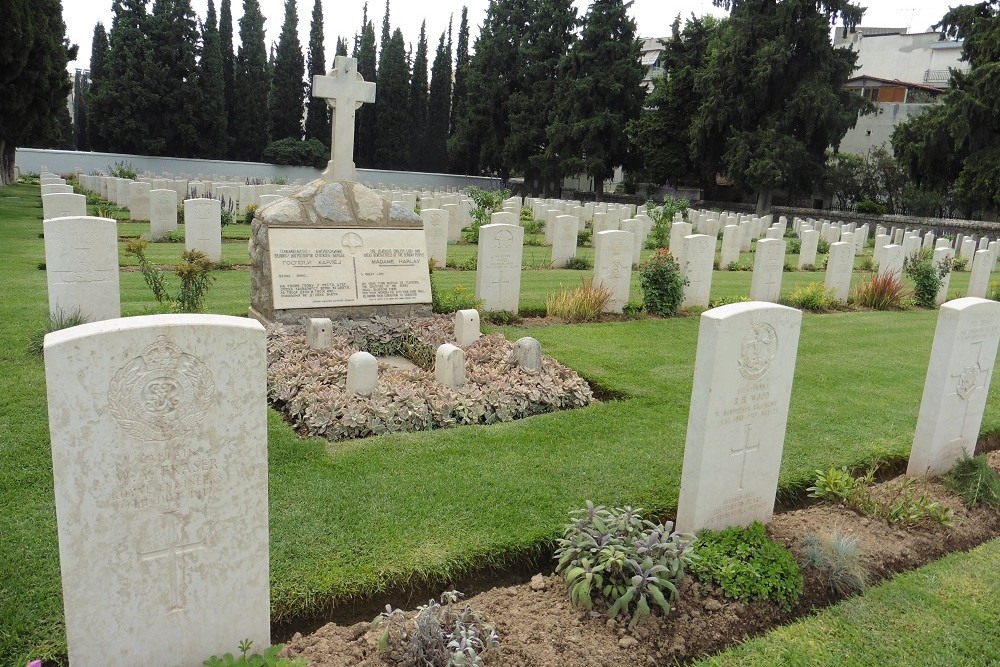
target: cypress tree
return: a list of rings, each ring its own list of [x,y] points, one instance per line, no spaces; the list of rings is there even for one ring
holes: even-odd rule
[[[641,43],[636,37],[636,23],[627,13],[627,3],[623,0],[594,0],[584,20],[584,28],[579,39],[560,65],[560,79],[547,136],[549,157],[560,161],[566,173],[587,172],[593,179],[597,199],[602,197],[604,180],[610,177],[617,166],[629,166],[635,162],[635,155],[626,133],[628,123],[638,118],[641,112],[645,91],[642,81],[645,71],[640,61]]]
[[[9,0],[5,5],[11,24],[4,24],[8,29],[0,43],[0,61],[5,65],[0,75],[3,93],[0,97],[0,186],[12,182],[16,147],[58,141],[58,117],[67,107],[67,98],[73,86],[66,70],[67,63],[76,58],[77,48],[67,43],[60,0]]]
[[[310,88],[314,77],[325,74],[325,50],[324,45],[322,0],[315,0],[311,22],[308,55],[308,81]],[[305,127],[305,136],[307,140],[313,138],[320,140],[329,148],[331,140],[331,123],[328,106],[325,100],[313,97],[310,93],[307,104],[307,115]]]
[[[375,139],[374,160],[376,168],[395,170],[405,169],[409,162],[409,135],[407,105],[409,89],[409,74],[406,59],[406,49],[403,36],[398,27],[393,33],[379,59],[378,80],[378,88],[375,106],[377,133]]]
[[[74,111],[73,115],[74,141],[74,149],[80,151],[89,151],[89,123],[87,111],[87,99],[89,95],[90,81],[86,73],[77,69],[74,78]]]
[[[357,112],[357,120],[355,128],[355,159],[358,167],[370,168],[375,166],[376,114],[377,99],[383,94],[377,89],[376,94],[376,104],[363,104]],[[366,81],[376,82],[376,51],[374,25],[369,20],[362,30],[358,62],[358,71]]]
[[[454,85],[452,93],[451,111],[449,133],[453,133],[458,122],[458,118],[464,109],[467,91],[467,81],[469,62],[469,36],[468,13],[467,7],[463,6],[456,48],[455,57]]]
[[[214,0],[208,0],[207,19],[203,28],[202,47],[198,73],[198,81],[201,94],[201,124],[198,154],[203,157],[221,159],[225,157],[228,149],[228,137],[223,68],[222,46],[217,24],[217,19]]]
[[[224,102],[227,125],[227,156],[231,155],[232,148],[235,140],[234,126],[235,120],[235,91],[234,87],[235,73],[234,31],[231,7],[231,0],[221,0],[219,23],[219,30],[222,58],[224,90]]]
[[[358,59],[359,57],[362,34],[368,23],[368,4],[366,0],[363,6],[363,15],[362,19],[361,30],[354,35],[352,57]]]
[[[153,96],[152,114],[149,119],[150,131],[142,140],[143,152],[150,155],[166,155],[189,158],[196,154],[203,109],[197,77],[196,50],[199,36],[190,0],[155,0],[152,13],[147,23],[147,36],[150,48],[150,56],[146,63],[145,92]]]
[[[445,42],[444,36],[442,32],[433,63],[428,104],[424,165],[427,172],[442,173],[447,171],[448,161],[447,146],[450,118],[452,72],[451,53]]]
[[[385,12],[383,19],[380,39],[379,48],[380,53],[385,50],[387,44],[390,38],[390,0],[386,0]]]
[[[428,119],[428,51],[426,35],[426,20],[421,25],[416,53],[414,58],[409,95],[409,110],[410,168],[419,171],[423,170],[426,156],[425,151],[425,138]]]
[[[347,40],[339,36],[336,43],[335,52],[335,56],[348,56]]]
[[[244,14],[240,21],[240,46],[236,59],[234,77],[234,123],[229,132],[235,138],[232,155],[236,160],[249,161],[259,160],[268,140],[267,105],[269,85],[267,52],[265,47],[264,20],[258,0],[244,0]]]
[[[93,114],[94,106],[94,100],[106,78],[106,63],[109,47],[107,33],[102,23],[98,22],[95,26],[92,41],[92,48],[90,62],[90,84],[87,96],[86,105],[88,117],[87,136],[88,150],[104,151],[104,144],[99,131],[103,123],[103,119]]]
[[[304,111],[304,86],[305,64],[297,29],[298,22],[296,0],[286,0],[284,21],[278,42],[275,59],[270,100],[270,133],[273,140],[292,138],[298,140],[302,138],[302,118]]]
[[[504,145],[504,160],[510,167],[523,175],[526,189],[533,194],[557,195],[561,187],[562,170],[558,153],[547,151],[547,127],[549,123],[561,59],[570,49],[573,42],[577,18],[571,0],[540,0],[535,5],[532,16],[520,41],[516,88],[508,101],[510,130]]]

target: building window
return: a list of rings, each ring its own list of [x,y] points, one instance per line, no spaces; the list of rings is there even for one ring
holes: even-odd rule
[[[863,90],[862,96],[874,102],[878,101],[879,92],[879,88],[867,88]]]

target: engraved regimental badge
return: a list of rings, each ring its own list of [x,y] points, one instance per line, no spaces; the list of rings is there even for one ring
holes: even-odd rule
[[[956,394],[963,400],[968,400],[978,387],[979,378],[984,372],[978,361],[963,369],[958,376],[958,382],[956,388]]]
[[[128,434],[143,440],[163,441],[184,435],[198,426],[203,420],[214,398],[215,388],[211,373],[201,361],[161,337],[118,371],[110,383],[108,397],[110,412],[117,423]]]
[[[775,356],[777,348],[777,336],[773,327],[766,323],[757,323],[742,340],[738,365],[741,375],[748,380],[754,381],[764,376],[768,371]]]

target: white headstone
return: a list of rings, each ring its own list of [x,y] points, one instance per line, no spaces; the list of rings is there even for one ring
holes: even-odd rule
[[[143,182],[138,182],[134,181],[129,183],[130,219],[134,221],[150,221],[150,184]]]
[[[435,365],[435,377],[436,381],[448,387],[458,388],[464,385],[466,381],[465,364],[465,355],[462,349],[454,345],[447,343],[437,347]]]
[[[855,247],[853,242],[840,242],[831,244],[825,278],[825,288],[834,290],[836,299],[846,302],[848,300],[853,272]]]
[[[633,266],[638,266],[641,262],[641,254],[644,238],[642,222],[633,218],[623,220],[620,224],[621,230],[632,233],[633,237],[632,262]]]
[[[538,340],[531,337],[524,337],[519,339],[515,342],[513,351],[518,367],[519,367],[531,373],[539,373],[542,369],[542,361],[541,346]]]
[[[945,241],[945,245],[935,249],[933,258],[934,264],[939,266],[944,262],[950,263],[954,256],[954,251],[947,243],[947,239],[941,239],[941,241]],[[948,292],[950,285],[951,271],[949,267],[948,272],[943,276],[941,284],[939,287],[935,300],[935,304],[939,306],[948,300]]]
[[[671,224],[669,242],[668,247],[671,253],[681,266],[683,265],[685,246],[685,237],[692,235],[693,229],[691,223],[681,222],[675,222]]]
[[[120,301],[117,223],[111,219],[91,217],[62,217],[43,221],[47,285],[50,317],[69,316],[78,313],[89,322],[121,317]]]
[[[524,230],[520,225],[499,223],[481,226],[480,231],[477,256],[476,299],[483,299],[483,308],[488,311],[509,311],[514,313],[518,311]]]
[[[40,193],[42,197],[52,194],[73,194],[73,187],[65,184],[44,184],[40,186]]]
[[[177,229],[177,196],[175,191],[166,189],[150,190],[150,216],[151,228],[150,235],[152,239],[157,240],[163,238],[167,233]]]
[[[958,253],[959,257],[967,259],[971,262],[976,251],[976,241],[970,237],[966,237],[959,248]]]
[[[756,245],[755,259],[751,282],[750,297],[751,301],[760,301],[777,302],[780,296],[784,263],[785,241],[777,239],[760,239]]]
[[[979,298],[967,297],[944,303],[940,309],[917,425],[907,471],[908,475],[937,475],[946,472],[964,454],[973,455],[978,438],[1000,337],[1000,303]]]
[[[561,268],[566,266],[567,261],[576,257],[579,220],[576,216],[566,215],[557,215],[554,220],[552,236],[552,255],[551,266],[555,268]]]
[[[901,278],[904,261],[903,247],[900,245],[891,244],[884,246],[881,250],[881,255],[878,264],[878,275],[883,276],[889,274],[893,274]]]
[[[681,264],[683,274],[689,283],[683,287],[684,296],[681,308],[698,307],[709,307],[714,261],[715,239],[707,235],[690,235],[685,237],[684,250],[684,260]]]
[[[720,255],[720,270],[729,270],[729,264],[738,263],[740,254],[740,237],[739,228],[734,225],[727,225],[723,230],[723,234]]]
[[[352,354],[348,359],[346,388],[348,393],[365,396],[369,395],[378,388],[378,363],[377,358],[365,351],[359,351]]]
[[[975,252],[969,282],[967,296],[972,297],[985,298],[988,290],[990,277],[993,266],[993,257],[989,250],[983,249]]]
[[[193,199],[184,201],[185,221],[185,246],[188,251],[196,250],[202,252],[213,262],[221,262],[222,254],[221,231],[221,204],[219,200],[211,199]]]
[[[611,296],[604,308],[605,312],[621,312],[629,300],[631,284],[631,262],[634,239],[630,232],[615,230],[597,232],[594,237],[595,257],[595,265],[593,282],[594,286],[603,286],[610,290]]]
[[[321,349],[330,347],[332,344],[332,322],[330,318],[309,318],[306,324],[306,346],[312,349]]]
[[[266,370],[265,333],[260,323],[244,318],[213,315],[152,315],[84,325],[46,335],[45,363],[60,561],[69,661],[74,665],[143,665],[166,667],[200,664],[208,655],[223,655],[248,637],[257,648],[270,645]]]
[[[480,324],[480,316],[478,310],[474,309],[457,310],[455,317],[454,332],[456,343],[462,347],[466,347],[474,343],[481,337]]]
[[[448,214],[447,223],[448,234],[447,239],[451,242],[457,242],[461,240],[461,232],[464,226],[463,221],[462,207],[458,204],[443,204],[441,209]]]
[[[686,532],[769,521],[773,512],[795,366],[802,311],[775,304],[748,302],[723,306],[703,313],[701,317],[677,517],[677,529]]]
[[[421,216],[427,247],[428,257],[434,259],[438,267],[445,267],[447,258],[447,247],[449,236],[448,213],[441,209],[429,209],[421,209]]]
[[[63,217],[84,217],[87,215],[86,206],[86,196],[69,193],[55,193],[53,194],[46,194],[41,196],[43,211],[43,219]]]
[[[800,242],[800,250],[798,264],[798,269],[802,269],[807,266],[816,267],[816,260],[818,244],[820,233],[814,230],[806,230],[801,233]]]

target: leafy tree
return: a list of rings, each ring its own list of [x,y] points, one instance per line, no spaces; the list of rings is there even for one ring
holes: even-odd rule
[[[107,33],[102,23],[98,22],[95,27],[92,39],[92,48],[90,62],[90,85],[87,95],[86,106],[88,117],[88,122],[86,130],[88,150],[104,151],[104,144],[99,132],[104,120],[92,115],[94,98],[106,80],[106,64],[109,48]]]
[[[426,34],[426,20],[421,25],[416,52],[414,57],[410,85],[408,105],[409,113],[409,135],[411,160],[410,167],[416,170],[423,170],[426,159],[426,138],[428,118],[428,48]]]
[[[307,63],[308,69],[308,83],[310,87],[314,77],[325,74],[325,50],[324,45],[322,0],[315,0],[311,21]],[[331,137],[331,122],[328,105],[325,100],[314,97],[309,93],[307,104],[307,114],[305,126],[305,136],[306,140],[314,138],[319,140],[329,149]]]
[[[376,104],[363,104],[357,112],[355,130],[355,160],[358,167],[370,168],[375,166],[376,119]],[[369,21],[363,26],[359,46],[358,71],[366,81],[376,82],[376,58],[375,35],[373,23]],[[376,90],[376,101],[382,94],[381,90]]]
[[[581,36],[560,64],[561,75],[548,132],[548,159],[559,160],[566,173],[585,172],[593,177],[597,198],[602,196],[604,180],[612,175],[616,166],[629,166],[634,158],[626,132],[627,123],[639,117],[645,93],[642,83],[645,70],[640,61],[641,45],[636,36],[636,23],[627,14],[627,3],[622,0],[595,0],[586,15]]]
[[[427,124],[423,151],[424,155],[424,169],[429,172],[440,173],[447,171],[448,161],[447,145],[449,130],[452,75],[450,44],[445,42],[444,33],[441,34],[432,67],[432,73],[428,103]]]
[[[277,46],[270,99],[270,134],[275,139],[292,138],[297,140],[302,138],[302,119],[304,112],[304,87],[305,63],[298,35],[297,27],[298,23],[296,0],[286,0],[284,21]]]
[[[198,68],[198,81],[201,99],[201,122],[198,154],[206,158],[222,159],[226,157],[229,143],[225,102],[225,89],[222,44],[217,24],[217,18],[214,1],[208,0],[206,23],[203,25],[201,55]]]
[[[89,151],[89,122],[87,110],[87,101],[89,96],[90,84],[89,78],[85,72],[77,70],[74,77],[74,101],[73,126],[74,134],[73,149],[81,151]]]
[[[199,36],[194,13],[189,0],[155,0],[151,16],[146,23],[146,34],[149,45],[149,58],[145,61],[144,94],[151,98],[148,113],[149,131],[140,141],[141,152],[150,155],[167,155],[181,157],[193,157],[197,153],[199,141],[199,123],[203,108],[198,84],[196,50]]]
[[[660,183],[664,182],[694,184],[703,178],[703,174],[692,158],[691,152],[693,112],[701,103],[695,89],[695,83],[703,63],[708,60],[711,45],[723,26],[720,20],[712,16],[692,17],[681,31],[679,15],[672,25],[671,38],[664,41],[661,56],[664,75],[653,80],[654,90],[647,96],[641,116],[629,126],[629,135],[642,157],[642,173],[647,182]]]
[[[374,161],[376,168],[395,170],[404,169],[408,166],[410,155],[408,119],[409,70],[406,59],[406,49],[402,32],[397,27],[380,55],[378,74],[378,86],[375,105],[376,123],[378,129],[374,145]]]
[[[259,160],[262,152],[268,143],[267,102],[269,85],[267,55],[265,47],[264,22],[258,0],[244,0],[244,14],[240,21],[240,45],[235,65],[234,86],[234,125],[229,130],[234,139],[233,156],[236,160],[250,161]]]
[[[952,8],[937,26],[947,37],[963,39],[962,58],[970,67],[968,72],[952,71],[951,83],[940,104],[899,126],[892,137],[893,150],[919,186],[944,194],[950,192],[967,215],[1000,209],[1000,88],[997,84],[997,74],[1000,70],[1000,0],[989,0],[976,4]]]
[[[864,199],[862,180],[863,182],[864,160],[859,156],[848,153],[829,153],[827,159],[823,183],[823,189],[825,193],[836,197],[839,206],[844,207],[852,203]]]
[[[9,11],[5,24],[5,37],[0,42],[0,60],[4,65],[0,70],[0,150],[0,186],[12,183],[16,146],[47,142],[57,137],[59,109],[67,109],[67,98],[73,86],[66,71],[67,62],[76,58],[77,46],[68,44],[60,0],[11,0],[4,5]]]
[[[227,153],[231,153],[235,140],[235,53],[233,43],[234,30],[231,7],[231,0],[221,0],[220,8],[219,29],[223,68],[225,111],[227,123],[228,142]]]
[[[836,147],[867,102],[842,88],[855,69],[856,53],[847,48],[834,48],[830,41],[830,25],[840,17],[848,28],[859,23],[863,10],[846,0],[715,0],[716,4],[731,11],[702,71],[696,77],[695,90],[699,105],[692,123],[692,159],[703,168],[703,181],[713,182],[717,174],[726,174],[738,188],[757,193],[758,214],[769,212],[774,191],[780,188],[809,192],[821,177],[827,148]]]
[[[552,120],[553,104],[561,61],[574,43],[577,16],[571,0],[540,0],[535,6],[518,46],[519,61],[517,85],[509,101],[510,131],[504,144],[504,160],[513,169],[523,174],[526,189],[535,194],[558,195],[561,188],[562,166],[558,152],[547,150],[547,129]]]
[[[516,89],[519,64],[519,46],[531,15],[532,3],[527,0],[490,0],[480,32],[476,40],[468,71],[466,103],[459,116],[456,127],[449,141],[450,159],[456,171],[473,174],[485,171],[499,174],[505,180],[509,175],[510,169],[503,157],[503,148],[510,133],[509,100]]]
[[[469,35],[468,12],[467,7],[463,5],[456,48],[454,83],[452,94],[450,125],[450,133],[454,131],[458,123],[458,118],[462,115],[465,105],[467,90],[467,81],[470,58],[469,53]]]
[[[152,56],[152,45],[147,37],[149,18],[144,0],[114,0],[112,5],[113,17],[103,83],[94,90],[91,118],[99,119],[100,147],[107,151],[143,154],[147,148],[147,138],[153,135],[153,124],[157,115],[156,99],[145,81]]]

